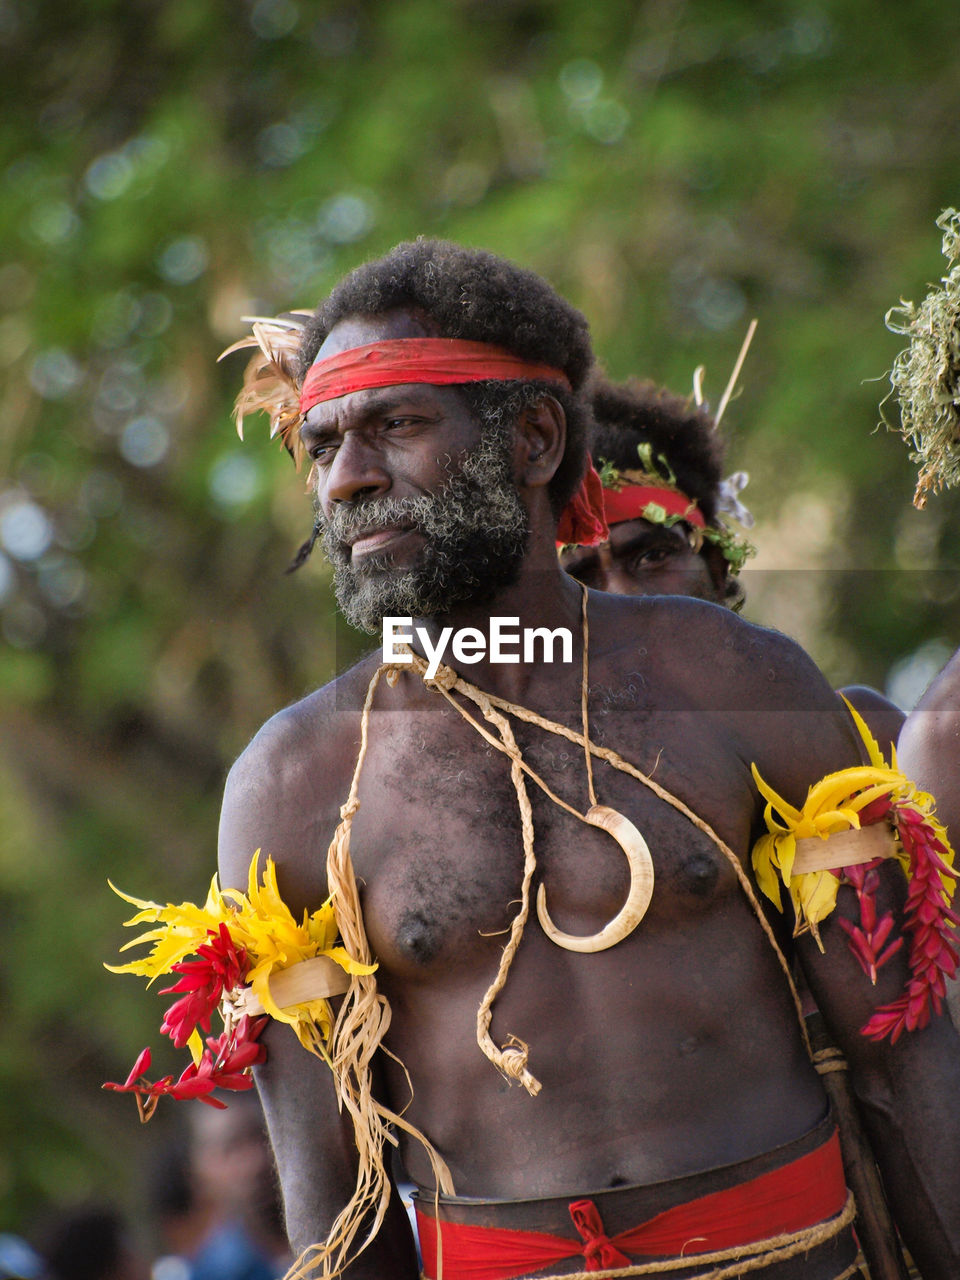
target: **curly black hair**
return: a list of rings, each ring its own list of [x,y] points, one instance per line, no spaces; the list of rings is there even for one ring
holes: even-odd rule
[[[595,460],[608,460],[621,470],[641,466],[637,451],[638,445],[650,445],[654,462],[660,455],[672,471],[680,490],[695,500],[708,523],[716,522],[718,489],[723,476],[724,445],[709,410],[648,381],[635,379],[617,385],[595,374],[590,383],[595,424],[591,441],[591,452]]]
[[[302,379],[333,325],[352,315],[376,315],[399,308],[413,311],[439,336],[490,343],[530,361],[562,369],[571,384],[571,392],[546,382],[523,383],[496,381],[462,384],[459,388],[472,412],[482,421],[503,421],[508,412],[516,413],[544,393],[552,394],[563,406],[568,424],[565,455],[549,487],[551,505],[557,515],[577,488],[584,472],[591,418],[585,387],[593,360],[587,320],[538,275],[491,253],[432,238],[398,244],[383,258],[363,264],[347,275],[320,305],[306,325],[299,353],[299,373]]]

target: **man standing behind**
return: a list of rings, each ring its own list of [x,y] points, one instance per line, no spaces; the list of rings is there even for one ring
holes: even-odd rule
[[[591,384],[591,406],[594,418],[590,452],[600,471],[609,539],[596,545],[564,547],[560,559],[566,571],[589,587],[620,594],[684,594],[738,607],[744,597],[735,576],[754,549],[728,530],[722,520],[724,442],[708,409],[645,380],[614,383],[596,374]]]
[[[366,1007],[383,1047],[370,1066],[372,1093],[356,1114],[385,1106],[422,1133],[441,1164],[400,1129],[403,1164],[418,1186],[425,1275],[455,1277],[649,1273],[675,1278],[726,1274],[734,1259],[749,1258],[768,1280],[835,1280],[858,1272],[824,1091],[810,1062],[784,970],[790,967],[751,887],[748,854],[764,818],[750,766],[794,806],[822,776],[860,763],[848,719],[822,677],[795,644],[709,603],[685,598],[625,598],[584,591],[556,564],[556,522],[581,481],[589,416],[582,389],[591,359],[585,322],[540,279],[491,255],[421,240],[351,273],[306,326],[295,381],[300,404],[275,411],[275,425],[314,465],[319,518],[341,609],[352,623],[378,633],[383,618],[408,617],[438,645],[447,627],[468,670],[421,679],[424,662],[399,663],[377,684],[378,654],[269,721],[233,767],[225,792],[219,858],[224,885],[243,887],[256,849],[276,859],[281,890],[296,916],[321,904],[334,886],[344,940],[357,922],[349,901],[354,872],[378,990],[364,1005],[348,993],[341,1024]],[[795,943],[810,986],[848,1059],[909,1246],[927,1280],[960,1275],[960,1198],[956,1193],[960,1053],[948,1019],[890,1041],[859,1030],[907,981],[905,947],[869,983],[847,949],[839,921],[854,912],[845,888],[834,913]],[[267,1030],[268,1061],[257,1070],[295,1248],[323,1242],[353,1191],[366,1149],[323,1061],[307,1056],[285,1028]],[[413,1280],[417,1265],[405,1217],[394,1197],[375,1236],[343,1274]],[[519,632],[570,632],[572,661],[499,661],[463,641],[488,636],[497,617]],[[876,905],[901,925],[905,878],[885,862]]]
[[[590,448],[600,470],[609,539],[595,546],[564,547],[560,560],[567,572],[590,587],[619,594],[687,594],[740,609],[746,596],[737,576],[754,549],[737,529],[737,516],[752,520],[737,496],[748,477],[743,472],[723,478],[724,441],[709,410],[650,382],[634,381],[614,384],[599,376],[594,382],[591,399],[595,425]],[[855,685],[839,690],[864,718],[886,754],[895,743],[904,721],[904,712],[869,686]]]

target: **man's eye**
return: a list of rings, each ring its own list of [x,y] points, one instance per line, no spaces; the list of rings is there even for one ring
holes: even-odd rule
[[[679,549],[671,546],[661,545],[647,548],[638,552],[630,559],[634,569],[648,569],[660,566],[673,559],[681,553]]]
[[[328,443],[319,443],[312,446],[308,451],[308,455],[314,462],[322,464],[331,460],[335,451],[335,445]]]

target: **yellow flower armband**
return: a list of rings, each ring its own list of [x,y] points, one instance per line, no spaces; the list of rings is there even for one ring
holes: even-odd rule
[[[942,1012],[946,980],[958,971],[957,929],[960,919],[950,906],[956,882],[952,851],[944,828],[935,817],[933,797],[921,791],[897,768],[895,751],[887,765],[864,720],[847,704],[866,746],[871,764],[830,774],[812,787],[801,809],[793,807],[764,782],[754,764],[753,775],[764,801],[767,832],[753,847],[752,861],[760,890],[782,911],[781,884],[788,890],[795,914],[795,935],[810,932],[822,950],[818,926],[834,909],[840,884],[853,887],[860,907],[859,924],[840,918],[852,953],[874,984],[878,969],[908,942],[910,977],[901,998],[878,1008],[861,1032],[871,1038],[897,1040],[903,1032],[927,1026],[932,1012]],[[903,933],[895,934],[893,913],[877,916],[878,865],[886,858],[896,858],[909,880],[903,918]]]
[[[105,967],[112,972],[136,974],[151,981],[169,974],[176,981],[160,992],[181,997],[166,1012],[160,1029],[179,1047],[190,1047],[192,1061],[178,1079],[169,1076],[153,1083],[145,1078],[151,1062],[150,1048],[143,1050],[124,1084],[108,1083],[104,1088],[135,1094],[142,1120],[149,1120],[161,1096],[200,1099],[215,1107],[224,1106],[213,1094],[213,1089],[244,1090],[253,1086],[251,1068],[266,1055],[258,1040],[268,1015],[291,1026],[304,1048],[330,1061],[329,1046],[334,1023],[328,999],[347,990],[350,974],[369,974],[377,967],[356,961],[340,943],[332,900],[297,922],[279,894],[274,863],[269,857],[259,880],[259,850],[251,862],[247,893],[220,889],[214,876],[204,906],[187,903],[163,905],[130,897],[111,886],[119,896],[139,909],[127,926],[155,925],[120,949],[151,943],[150,953],[126,964]],[[225,1028],[219,1038],[210,1034],[212,1015],[219,1009]]]

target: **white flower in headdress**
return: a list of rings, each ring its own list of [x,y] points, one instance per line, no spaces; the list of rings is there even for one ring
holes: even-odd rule
[[[749,473],[740,470],[723,479],[718,486],[716,508],[717,512],[728,515],[744,528],[752,528],[755,522],[752,514],[740,500],[738,496],[749,482]]]

